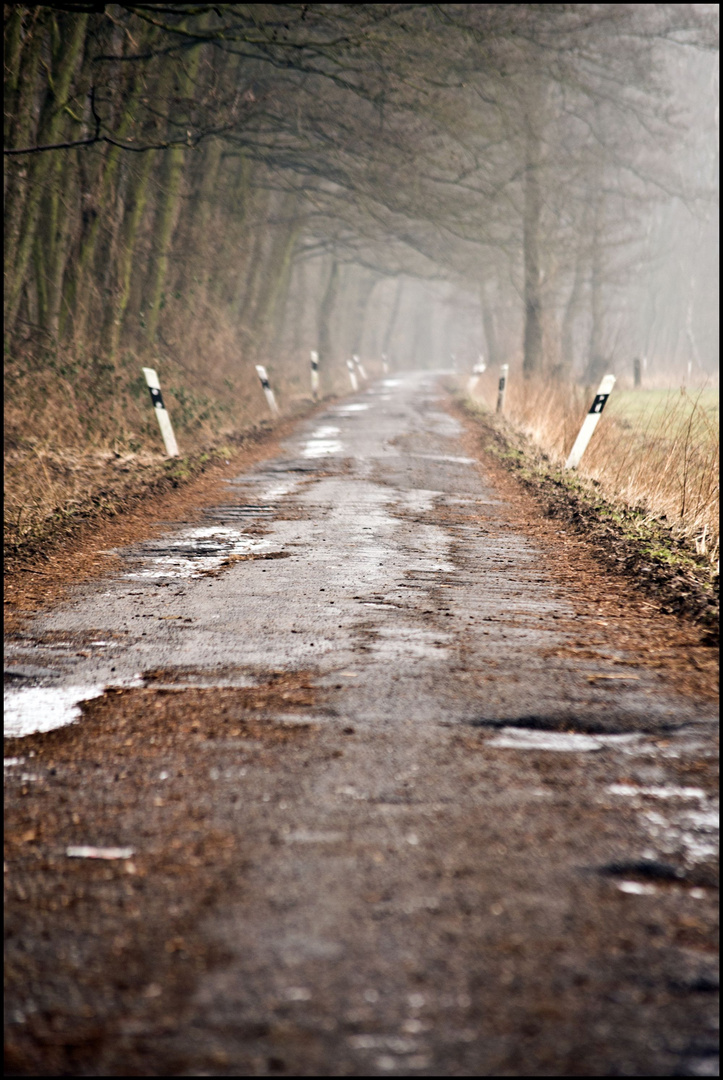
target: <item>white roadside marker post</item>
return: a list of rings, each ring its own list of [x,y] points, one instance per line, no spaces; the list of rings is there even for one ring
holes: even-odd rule
[[[359,355],[353,355],[352,359],[361,378],[367,381],[368,379],[366,372],[358,356]]]
[[[500,371],[500,377],[498,387],[498,394],[496,406],[496,412],[500,413],[504,410],[504,405],[509,366],[508,364],[502,364]]]
[[[596,427],[616,379],[615,375],[609,374],[603,377],[591,407],[583,422],[582,426],[565,465],[566,469],[573,469],[577,467]]]
[[[349,373],[352,389],[355,394],[358,390],[358,382],[354,368],[354,364],[352,360],[347,360],[346,363]]]
[[[381,356],[383,372],[384,376],[389,374],[389,366],[387,356],[385,353],[382,353]]]
[[[155,369],[142,367],[142,370],[146,380],[163,439],[166,451],[168,457],[179,456],[179,451],[170,419],[162,398],[158,376]]]
[[[473,373],[468,382],[467,387],[467,392],[471,395],[479,382],[479,378],[487,368],[481,353],[479,356],[479,363],[473,367]]]
[[[318,400],[319,384],[319,375],[318,371],[319,359],[319,353],[311,349],[310,355],[311,373],[311,384],[312,396],[314,401]]]
[[[259,378],[270,409],[274,416],[280,416],[280,411],[276,402],[273,391],[270,386],[267,373],[265,367],[261,365],[254,365]]]

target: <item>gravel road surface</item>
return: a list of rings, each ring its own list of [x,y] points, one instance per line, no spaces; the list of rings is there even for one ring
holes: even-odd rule
[[[17,1075],[295,1075],[717,1076],[717,715],[714,701],[676,681],[642,602],[589,563],[525,528],[532,503],[511,503],[479,460],[431,374],[387,379],[301,424],[278,456],[227,482],[224,503],[206,507],[203,520],[169,522],[164,535],[123,550],[120,570],[87,586],[6,642],[6,1069]]]

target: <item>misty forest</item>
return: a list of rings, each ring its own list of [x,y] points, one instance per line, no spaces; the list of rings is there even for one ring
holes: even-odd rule
[[[5,255],[6,438],[12,464],[45,454],[46,473],[62,447],[157,453],[160,445],[140,367],[158,369],[179,437],[187,449],[267,415],[253,364],[265,363],[285,411],[309,395],[309,354],[318,351],[322,393],[348,389],[345,362],[353,353],[374,365],[384,354],[391,369],[456,367],[461,372],[508,363],[522,382],[591,387],[607,371],[629,378],[636,357],[650,385],[706,385],[717,372],[717,9],[709,4],[456,5],[77,4],[5,6]]]

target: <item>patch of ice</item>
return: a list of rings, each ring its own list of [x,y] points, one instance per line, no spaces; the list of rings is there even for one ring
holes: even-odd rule
[[[663,799],[700,799],[706,797],[703,789],[691,787],[682,787],[674,785],[663,785],[659,787],[644,787],[631,784],[614,784],[608,786],[607,790],[610,794],[626,796],[645,796]]]
[[[498,735],[488,740],[486,745],[490,747],[568,752],[587,752],[600,750],[609,747],[623,746],[642,737],[638,734],[614,735],[593,735],[578,733],[541,731],[521,728],[503,727]]]
[[[269,541],[248,536],[236,529],[222,526],[205,526],[188,530],[159,543],[159,547],[167,546],[168,554],[155,554],[146,560],[148,565],[138,570],[129,572],[124,575],[127,579],[141,580],[168,577],[195,578],[219,568],[230,557],[271,551],[272,547]]]
[[[652,895],[658,892],[657,886],[649,883],[642,883],[630,880],[617,882],[617,886],[620,891],[632,895]]]
[[[33,687],[6,690],[4,696],[4,737],[24,737],[34,733],[48,731],[74,722],[81,717],[80,703],[102,695],[106,689],[104,685],[85,685],[60,688],[52,687]]]

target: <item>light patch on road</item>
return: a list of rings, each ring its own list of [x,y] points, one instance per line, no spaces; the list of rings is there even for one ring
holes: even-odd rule
[[[307,830],[298,830],[285,835],[285,841],[290,844],[297,843],[305,844],[330,843],[340,842],[345,839],[345,834],[341,832],[331,832]]]
[[[140,569],[126,573],[124,577],[131,579],[152,579],[169,577],[196,578],[218,569],[231,557],[270,552],[273,548],[269,541],[249,536],[233,528],[222,526],[206,526],[184,531],[176,536],[158,542],[155,546],[153,555],[144,560],[147,564]]]
[[[511,749],[568,752],[590,752],[624,745],[641,740],[641,736],[637,734],[611,735],[592,735],[580,733],[567,733],[543,731],[521,728],[503,727],[497,736],[487,740],[486,746]]]
[[[452,642],[451,635],[428,630],[406,627],[382,627],[377,630],[377,638],[371,643],[371,647],[374,652],[382,654],[386,657],[404,657],[408,659],[426,658],[447,650]]]
[[[447,455],[440,455],[417,453],[411,453],[407,455],[413,458],[459,464],[476,464],[476,459],[466,457],[462,457]]]
[[[690,865],[717,859],[719,844],[719,813],[717,801],[709,797],[703,789],[695,787],[683,787],[675,785],[641,786],[630,784],[612,784],[606,790],[611,794],[626,797],[642,797],[641,802],[636,804],[641,811],[639,817],[640,824],[645,829],[657,852],[665,856],[680,856]],[[665,801],[660,809],[646,809],[642,799],[652,799]],[[665,806],[667,800],[685,802],[689,804],[679,808]],[[689,805],[691,800],[699,803],[698,809]]]
[[[425,489],[414,489],[406,492],[400,492],[400,503],[405,509],[412,510],[419,512],[425,512],[433,508],[435,498],[443,494],[437,490]]]
[[[703,789],[692,787],[682,787],[674,785],[650,786],[643,787],[632,784],[614,784],[608,786],[607,791],[611,794],[625,796],[644,796],[662,799],[697,799],[706,797]]]
[[[302,450],[302,456],[306,458],[315,458],[341,452],[343,448],[342,443],[336,438],[340,433],[340,428],[328,425],[319,428],[313,432],[311,437]]]
[[[261,495],[261,499],[264,501],[274,500],[285,496],[291,493],[295,486],[290,484],[282,484],[273,486],[268,489]]]
[[[617,888],[622,892],[632,895],[652,895],[658,892],[657,886],[647,883],[642,883],[630,880],[617,882]]]
[[[105,690],[105,685],[85,685],[61,688],[49,687],[33,687],[8,690],[4,694],[4,736],[19,738],[35,733],[49,731],[74,722],[81,717],[80,703],[102,695]]]
[[[719,844],[719,815],[717,807],[707,809],[697,810],[683,810],[665,815],[659,812],[649,811],[641,814],[641,823],[648,833],[657,850],[666,855],[680,854],[690,865],[711,860],[717,860]]]
[[[334,411],[341,414],[365,411],[369,409],[370,405],[366,403],[351,403],[351,404],[340,406],[336,409]]]

